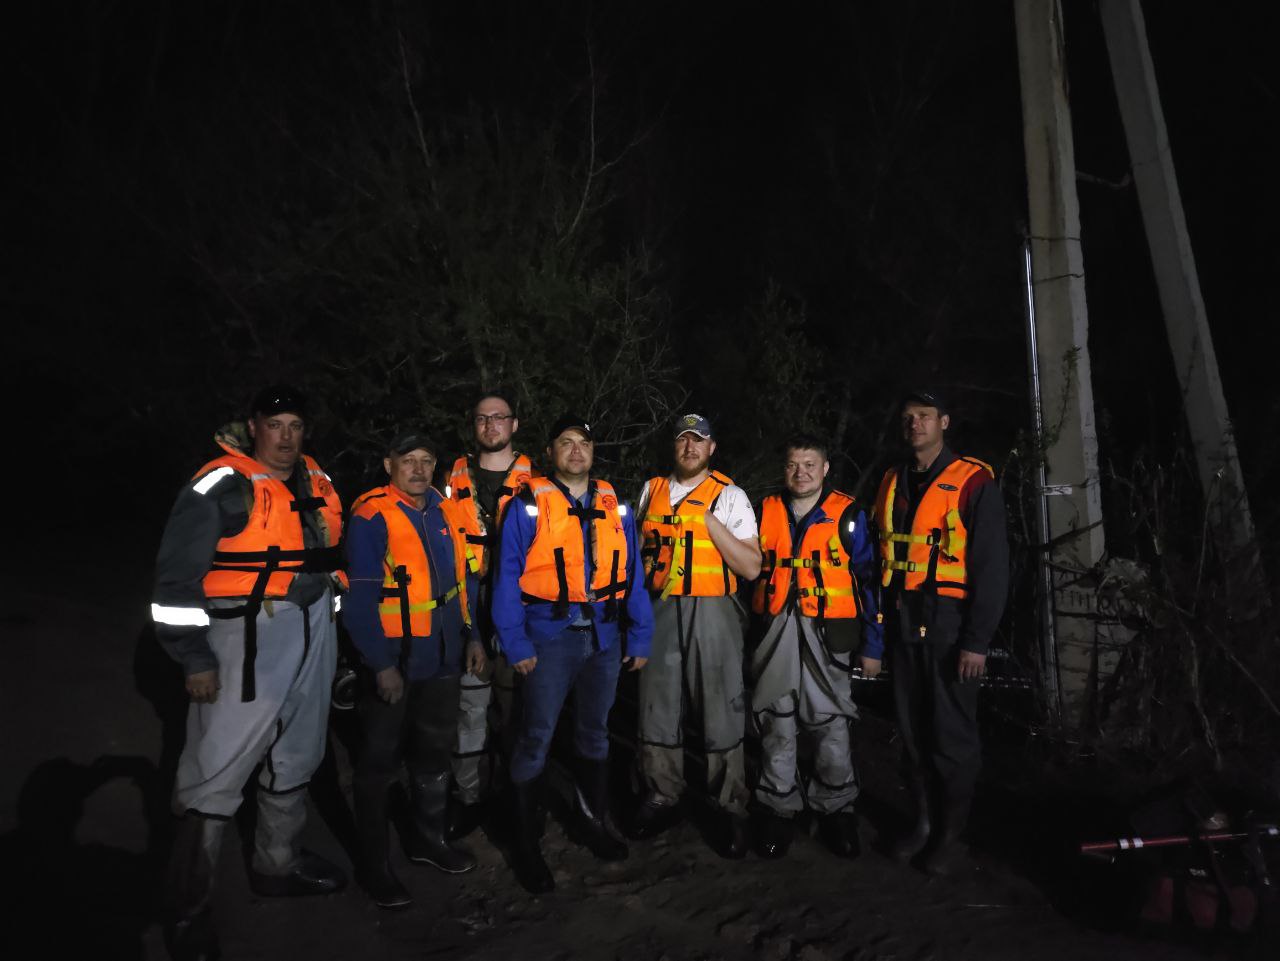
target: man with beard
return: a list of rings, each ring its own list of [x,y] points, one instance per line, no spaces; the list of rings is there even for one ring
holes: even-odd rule
[[[463,670],[483,674],[486,656],[479,641],[472,639],[470,600],[475,591],[461,510],[431,486],[437,460],[436,445],[420,432],[408,432],[392,440],[383,464],[391,483],[363,494],[354,504],[347,545],[351,593],[343,618],[369,675],[358,704],[363,744],[356,761],[353,792],[361,847],[358,881],[380,908],[407,907],[411,898],[390,867],[388,837],[388,792],[403,759],[409,773],[410,829],[404,845],[409,859],[454,874],[470,871],[477,863],[469,851],[446,840],[446,810]]]
[[[647,662],[652,632],[652,613],[647,592],[632,589],[642,575],[632,515],[608,482],[591,477],[595,447],[589,424],[568,414],[553,424],[547,454],[555,470],[551,477],[532,480],[505,515],[493,595],[493,619],[502,652],[522,678],[522,706],[509,770],[515,810],[516,836],[512,861],[519,882],[533,894],[552,891],[555,883],[540,850],[539,787],[558,717],[571,690],[574,696],[573,771],[581,832],[588,847],[601,860],[626,859],[628,848],[615,835],[608,812],[608,715],[614,700],[621,664],[638,671]]]
[[[982,758],[976,703],[989,644],[1003,614],[1008,584],[1008,548],[1003,500],[989,465],[951,452],[944,439],[952,419],[940,394],[932,389],[909,392],[900,407],[903,438],[910,451],[908,459],[886,471],[875,502],[875,520],[879,530],[881,578],[891,624],[888,633],[896,718],[903,744],[908,782],[917,805],[916,829],[894,847],[894,855],[905,861],[923,855],[922,866],[931,873],[949,873],[961,864],[964,854],[960,840],[968,815]]]
[[[250,888],[262,896],[325,894],[342,889],[346,879],[336,866],[297,847],[306,816],[306,788],[325,751],[330,687],[336,666],[335,591],[339,579],[342,506],[327,474],[303,451],[308,406],[299,390],[283,385],[264,389],[253,400],[250,420],[227,425],[215,437],[226,453],[203,467],[178,495],[159,546],[152,613],[159,642],[182,666],[190,699],[185,746],[178,764],[173,803],[181,819],[176,830],[167,892],[174,909],[165,933],[174,958],[208,958],[219,953],[210,913],[213,880],[225,827],[242,802],[242,790],[258,764],[257,821],[250,871]]]
[[[655,625],[652,663],[639,679],[640,765],[647,790],[630,829],[636,839],[654,836],[675,823],[685,786],[683,733],[687,712],[700,719],[707,764],[707,790],[720,818],[716,847],[725,857],[741,858],[747,850],[746,805],[748,800],[743,755],[745,704],[742,670],[744,614],[736,596],[739,576],[751,581],[759,574],[761,561],[755,518],[746,494],[726,476],[709,468],[716,446],[709,421],[699,414],[678,417],[674,432],[674,473],[650,479],[639,496],[647,587],[653,596]]]
[[[462,678],[458,738],[453,761],[455,803],[451,806],[449,836],[454,839],[466,836],[484,819],[484,793],[497,791],[494,776],[508,756],[516,675],[508,661],[496,652],[490,607],[494,564],[499,526],[509,501],[523,488],[533,474],[530,458],[513,450],[513,437],[520,425],[511,402],[497,392],[483,395],[471,410],[476,454],[458,458],[454,464],[446,491],[464,520],[465,535],[478,563],[479,585],[474,604],[478,637],[488,656],[488,671],[476,673],[469,670]]]
[[[865,515],[852,497],[828,486],[826,479],[830,468],[825,443],[811,435],[798,435],[785,448],[782,493],[765,497],[760,510],[760,541],[764,556],[763,570],[753,592],[752,609],[760,624],[760,641],[752,653],[753,707],[761,734],[761,774],[754,793],[762,816],[756,839],[758,853],[765,858],[783,857],[790,846],[795,816],[807,807],[818,815],[820,834],[829,848],[839,856],[852,857],[860,852],[854,806],[859,786],[852,755],[852,726],[858,715],[851,694],[852,657],[859,651],[863,676],[874,677],[879,673],[883,643],[873,590],[874,550]],[[801,789],[799,750],[802,737],[813,744],[813,770]]]

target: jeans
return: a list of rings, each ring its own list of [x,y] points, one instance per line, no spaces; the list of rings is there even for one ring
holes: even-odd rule
[[[523,702],[510,768],[511,781],[516,784],[526,783],[538,777],[544,768],[560,712],[571,690],[575,697],[574,748],[580,757],[590,760],[605,760],[608,756],[608,716],[614,701],[621,664],[620,644],[606,650],[596,650],[593,630],[579,631],[567,628],[557,635],[534,643],[537,660],[536,668],[523,678],[522,693]]]

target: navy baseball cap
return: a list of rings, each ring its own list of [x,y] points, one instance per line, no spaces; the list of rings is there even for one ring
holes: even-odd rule
[[[674,438],[678,439],[682,435],[686,433],[693,433],[704,439],[711,439],[713,435],[712,428],[709,420],[700,414],[688,413],[678,418],[675,425]]]
[[[915,403],[937,408],[940,416],[949,412],[949,408],[945,396],[938,390],[931,387],[919,387],[907,391],[902,399],[901,406],[905,407],[908,403]]]

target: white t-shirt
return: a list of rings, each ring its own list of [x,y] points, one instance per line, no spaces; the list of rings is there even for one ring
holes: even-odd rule
[[[712,514],[739,540],[750,540],[759,536],[755,515],[745,491],[733,484],[722,489]],[[686,486],[678,482],[674,476],[668,476],[669,494],[673,509],[699,485]],[[640,519],[647,512],[650,494],[649,482],[645,482],[638,502]]]

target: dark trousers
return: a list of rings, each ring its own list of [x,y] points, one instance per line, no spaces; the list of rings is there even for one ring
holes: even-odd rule
[[[460,698],[460,676],[407,682],[403,696],[395,705],[388,704],[378,697],[376,689],[364,691],[358,705],[362,731],[361,746],[354,770],[356,787],[368,790],[386,789],[397,776],[402,761],[414,778],[450,771],[456,738]]]
[[[896,721],[904,746],[907,774],[916,784],[938,794],[943,807],[965,809],[971,799],[981,765],[981,745],[977,720],[978,680],[959,681],[957,671],[959,646],[953,642],[918,639],[918,627],[903,615],[889,649]]]

